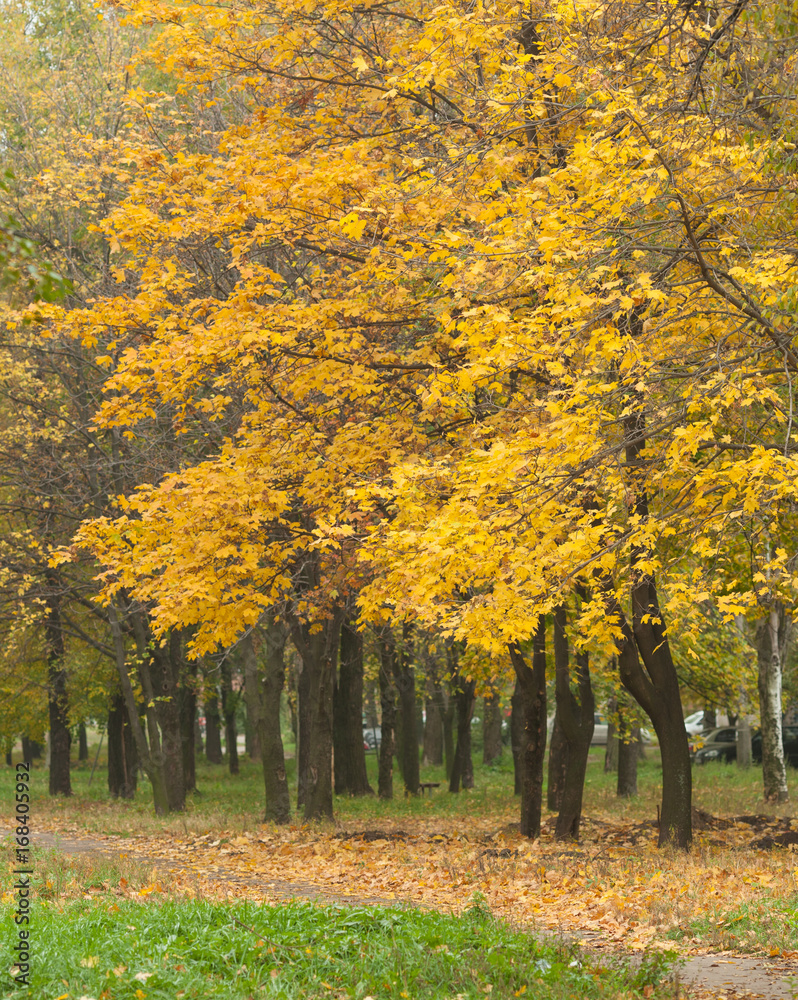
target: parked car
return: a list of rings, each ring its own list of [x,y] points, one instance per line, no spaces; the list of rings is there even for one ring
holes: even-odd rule
[[[794,767],[798,767],[798,726],[782,726],[782,743],[784,750],[785,761]],[[761,730],[757,729],[752,734],[752,757],[758,763],[762,761],[762,739]]]
[[[366,750],[378,750],[381,744],[381,726],[372,727],[363,725],[363,734],[364,746]]]
[[[704,719],[704,710],[702,709],[686,717],[684,721],[686,731],[690,736],[699,734],[705,730]]]
[[[691,758],[695,764],[702,764],[712,761],[735,761],[737,752],[735,727],[722,727],[703,732],[690,743]]]
[[[737,761],[736,727],[721,727],[701,734],[691,746],[691,753],[694,764],[702,764],[713,761]],[[798,726],[785,726],[782,730],[782,744],[784,748],[785,759],[790,765],[798,767]],[[752,734],[752,759],[759,764],[762,760],[762,735],[760,729],[753,729]]]

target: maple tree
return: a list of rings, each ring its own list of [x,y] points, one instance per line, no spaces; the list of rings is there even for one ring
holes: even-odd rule
[[[136,131],[115,155],[134,175],[127,198],[100,224],[118,279],[82,309],[42,307],[40,317],[102,355],[110,370],[97,420],[125,440],[142,440],[159,414],[196,447],[179,471],[143,480],[120,514],[88,522],[78,535],[105,567],[106,600],[127,592],[150,610],[156,636],[189,628],[195,653],[229,647],[266,613],[284,616],[302,656],[309,734],[301,742],[307,815],[330,814],[334,666],[345,602],[358,595],[362,614],[376,623],[416,621],[495,656],[511,654],[525,704],[524,831],[536,833],[545,739],[542,636],[546,620],[585,589],[572,625],[574,653],[617,658],[621,680],[652,718],[663,756],[662,842],[690,843],[690,767],[670,635],[697,628],[696,605],[710,602],[722,618],[763,615],[793,593],[792,294],[793,153],[787,109],[795,70],[787,44],[792,14],[735,1],[712,9],[587,2],[570,8],[516,7],[329,4],[235,5],[211,12],[201,5],[140,2],[129,7],[132,24],[159,23],[147,55],[178,81],[163,92],[131,91],[127,108],[137,123],[160,116],[176,126],[163,135]],[[746,545],[758,555],[754,572],[741,571]],[[524,652],[535,635],[537,665]]]

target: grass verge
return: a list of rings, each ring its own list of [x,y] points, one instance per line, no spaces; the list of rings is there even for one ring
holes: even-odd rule
[[[670,959],[658,953],[636,965],[621,961],[595,964],[574,946],[560,942],[541,942],[496,920],[478,898],[460,918],[414,909],[324,907],[298,902],[277,906],[251,904],[217,905],[202,901],[143,903],[109,899],[72,901],[62,906],[38,904],[31,922],[32,984],[6,994],[10,1000],[32,997],[66,1000],[152,1000],[190,998],[346,998],[390,1000],[434,1000],[533,996],[538,1000],[661,997],[673,995],[667,977]],[[9,914],[2,919],[0,961],[9,969],[15,929]]]
[[[695,942],[712,949],[769,954],[773,956],[788,955],[794,957],[798,952],[798,892],[786,897],[766,895],[730,908],[711,910],[681,927],[672,929],[668,936],[675,940],[691,939]]]

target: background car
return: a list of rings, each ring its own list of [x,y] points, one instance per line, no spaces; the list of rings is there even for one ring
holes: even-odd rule
[[[363,730],[364,747],[368,750],[375,750],[379,749],[381,742],[381,726],[376,726],[372,727],[364,725]]]
[[[702,764],[712,761],[735,761],[737,756],[736,733],[736,727],[721,727],[702,733],[693,743],[691,740],[691,754],[693,762],[697,764]]]
[[[798,767],[798,727],[794,726],[782,726],[782,743],[784,750],[785,761],[794,767]],[[757,729],[752,733],[752,756],[755,761],[759,763],[762,759],[762,737],[761,730]]]

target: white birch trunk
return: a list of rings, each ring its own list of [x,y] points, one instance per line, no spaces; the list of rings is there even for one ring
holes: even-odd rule
[[[780,614],[778,607],[772,606],[757,628],[758,682],[762,739],[764,801],[787,801],[788,791],[782,739],[782,668],[779,641]]]

